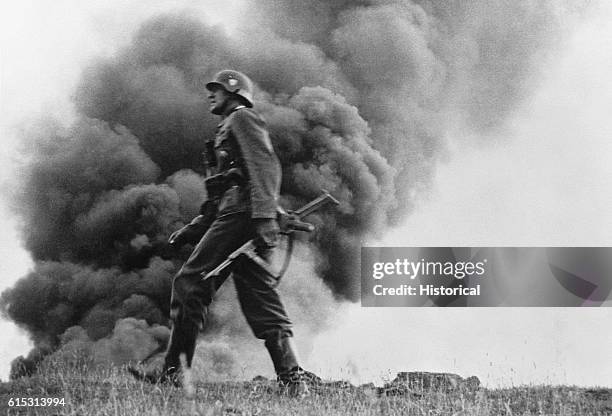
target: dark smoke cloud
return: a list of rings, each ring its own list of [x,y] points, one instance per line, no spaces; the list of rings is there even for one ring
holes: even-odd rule
[[[151,323],[166,323],[165,314],[169,300],[170,279],[176,267],[172,262],[153,257],[147,268],[124,272],[117,268],[94,268],[69,262],[42,261],[37,263],[32,273],[25,278],[18,281],[14,287],[1,295],[5,312],[13,319],[27,328],[37,342],[52,345],[58,342],[63,332],[70,327],[80,325],[93,340],[103,337],[114,327],[117,319],[129,316],[146,320]]]
[[[395,178],[398,202],[387,214],[395,223],[409,213],[414,200],[428,189],[436,165],[445,150],[443,137],[450,123],[457,122],[479,132],[491,133],[503,123],[533,86],[538,62],[545,60],[547,47],[560,36],[559,13],[563,5],[550,1],[534,3],[526,2],[494,1],[452,2],[431,0],[413,1],[318,1],[312,2],[265,0],[251,10],[257,24],[272,28],[279,38],[308,42],[319,48],[327,58],[333,61],[353,87],[349,102],[357,106],[360,114],[369,124],[375,149],[379,150],[396,171]]]
[[[112,189],[120,189],[129,185],[152,182],[158,175],[159,169],[141,149],[135,137],[124,126],[113,130],[103,121],[82,119],[69,129],[63,129],[56,125],[37,125],[28,137],[25,149],[28,159],[24,168],[25,176],[19,184],[16,210],[23,219],[23,231],[26,247],[36,259],[79,258],[78,251],[80,243],[76,237],[78,233],[75,222],[78,217],[89,211],[99,196]]]
[[[131,318],[118,319],[105,338],[95,341],[91,337],[86,330],[79,326],[74,326],[67,329],[61,337],[59,349],[45,359],[63,363],[73,362],[75,357],[88,361],[95,365],[111,363],[120,365],[140,360],[146,357],[153,351],[157,350],[160,343],[165,343],[169,336],[169,329],[165,326],[157,324],[149,325],[148,321]]]
[[[267,118],[273,143],[283,165],[282,201],[288,208],[297,208],[327,188],[341,201],[340,207],[311,216],[316,226],[313,266],[336,298],[354,300],[359,297],[359,248],[367,237],[376,236],[409,214],[414,201],[428,189],[437,163],[445,152],[445,135],[453,122],[481,132],[498,128],[528,92],[541,51],[557,36],[558,27],[552,2],[528,2],[356,1],[268,1],[258,2],[232,35],[184,15],[164,15],[145,22],[127,47],[87,68],[73,96],[79,117],[69,129],[45,120],[25,133],[23,174],[16,182],[15,210],[21,219],[24,239],[37,264],[34,270],[2,295],[2,312],[30,332],[37,346],[31,357],[18,361],[22,367],[57,347],[59,353],[74,348],[119,362],[143,357],[168,335],[156,325],[166,324],[170,280],[185,253],[169,253],[164,243],[170,233],[194,216],[205,197],[201,162],[205,139],[213,137],[217,120],[207,112],[205,82],[218,70],[229,67],[247,72],[257,84],[257,108]],[[332,305],[328,291],[304,292],[307,279],[302,279],[286,293],[288,304],[300,305],[296,313],[321,326],[326,321],[312,305]],[[231,340],[249,334],[239,313],[220,302],[213,311],[212,332]],[[205,352],[228,364],[213,370],[230,372],[232,355],[222,344],[208,345]],[[130,334],[142,335],[144,347],[134,349]],[[309,303],[299,301],[307,293]]]

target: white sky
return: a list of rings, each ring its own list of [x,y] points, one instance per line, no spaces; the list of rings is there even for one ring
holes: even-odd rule
[[[492,147],[455,148],[449,162],[439,168],[434,189],[429,199],[422,202],[405,224],[387,235],[381,244],[392,246],[612,246],[612,64],[612,3],[608,2],[599,12],[573,34],[565,48],[551,60],[546,78],[530,101],[526,103]],[[463,376],[476,375],[489,386],[545,383],[612,386],[612,308],[434,308],[388,308],[366,309],[350,305],[335,329],[318,337],[308,365],[325,375],[333,375],[331,369],[340,367],[357,370],[346,375],[363,382],[411,370],[455,372]]]
[[[612,129],[609,119],[612,106],[612,26],[612,2],[606,4],[572,35],[564,51],[552,60],[545,81],[520,111],[494,146],[483,148],[464,146],[454,149],[449,163],[440,167],[430,199],[422,202],[407,223],[389,234],[383,244],[403,246],[470,245],[474,246],[519,245],[612,245]],[[446,371],[478,376],[490,385],[530,383],[563,383],[612,386],[612,331],[612,309],[503,309],[363,309],[351,304],[338,318],[338,328],[317,338],[310,354],[303,354],[309,367],[331,377],[342,373],[355,381],[378,380],[386,374],[409,370]],[[164,10],[190,7],[214,22],[234,12],[235,4],[225,1],[186,1],[152,0],[125,1],[23,1],[2,3],[1,20],[2,47],[0,181],[4,182],[11,169],[11,159],[15,154],[15,125],[31,114],[51,114],[68,121],[71,115],[70,94],[82,67],[93,57],[111,54],[117,46],[126,43],[132,30],[145,18]],[[0,290],[9,286],[30,268],[29,256],[20,248],[15,222],[0,203]],[[0,321],[0,377],[6,378],[10,359],[27,351],[27,340],[8,322]]]

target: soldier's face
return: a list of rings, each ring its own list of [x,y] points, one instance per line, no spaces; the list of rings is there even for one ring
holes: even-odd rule
[[[228,102],[230,95],[225,89],[221,88],[213,88],[213,90],[209,91],[208,100],[209,98],[209,108],[212,113],[218,115],[223,114]]]

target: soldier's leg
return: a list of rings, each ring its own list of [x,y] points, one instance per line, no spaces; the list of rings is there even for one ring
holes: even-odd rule
[[[172,332],[165,360],[165,369],[180,368],[180,356],[183,352],[186,356],[187,366],[191,366],[198,334],[206,325],[207,312],[216,291],[222,284],[226,277],[221,277],[202,282],[201,275],[213,269],[223,261],[233,251],[246,241],[247,236],[245,230],[248,220],[245,214],[235,214],[218,219],[214,222],[195,248],[193,252],[174,279],[171,306]]]
[[[234,279],[241,307],[248,323],[256,337],[264,340],[279,379],[288,376],[291,372],[300,370],[298,358],[293,341],[292,323],[288,316],[276,289],[269,285],[269,278],[266,279],[265,273],[255,265],[244,262],[234,274]],[[269,253],[264,253],[263,257],[269,257]]]
[[[174,280],[170,316],[172,324],[171,336],[166,355],[164,369],[170,373],[180,369],[180,355],[184,353],[186,357],[187,366],[191,366],[198,334],[204,326],[207,312],[207,307],[212,301],[216,287],[215,282],[210,281],[203,284],[199,282],[195,275],[183,275],[179,273]]]

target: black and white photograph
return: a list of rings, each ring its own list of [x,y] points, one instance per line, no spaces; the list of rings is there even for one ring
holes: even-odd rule
[[[0,5],[0,415],[197,415],[201,416],[330,415],[612,415],[612,2],[605,0],[10,0]]]

